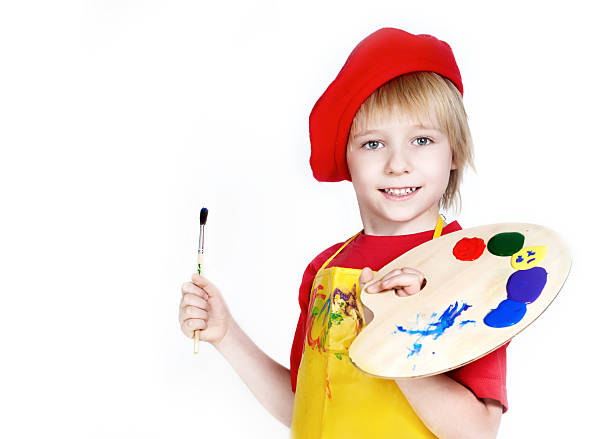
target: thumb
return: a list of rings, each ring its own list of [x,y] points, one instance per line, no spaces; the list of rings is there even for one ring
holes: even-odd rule
[[[218,290],[216,286],[207,278],[196,273],[192,274],[192,281],[195,285],[199,287],[207,293],[209,297],[216,296],[218,295]]]
[[[359,279],[360,284],[363,285],[373,279],[374,275],[372,270],[368,267],[364,267],[361,272]]]

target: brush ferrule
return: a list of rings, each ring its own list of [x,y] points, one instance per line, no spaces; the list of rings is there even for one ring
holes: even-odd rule
[[[199,244],[198,246],[199,252],[204,250],[204,225],[200,225]]]

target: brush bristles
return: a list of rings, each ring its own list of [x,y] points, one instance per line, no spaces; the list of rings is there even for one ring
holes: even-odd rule
[[[208,213],[208,209],[206,208],[202,208],[200,214],[200,225],[205,225],[207,218]]]

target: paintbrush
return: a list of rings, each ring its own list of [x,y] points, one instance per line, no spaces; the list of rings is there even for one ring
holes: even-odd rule
[[[204,226],[206,222],[208,214],[208,209],[204,207],[200,212],[200,231],[199,235],[198,258],[198,262],[197,267],[198,275],[201,275],[203,263],[204,249]],[[199,330],[194,330],[194,354],[198,353],[199,334]]]

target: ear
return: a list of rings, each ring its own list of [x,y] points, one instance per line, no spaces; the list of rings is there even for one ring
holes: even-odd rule
[[[454,153],[452,159],[451,164],[451,168],[449,169],[453,170],[456,170],[458,168],[455,162]]]

